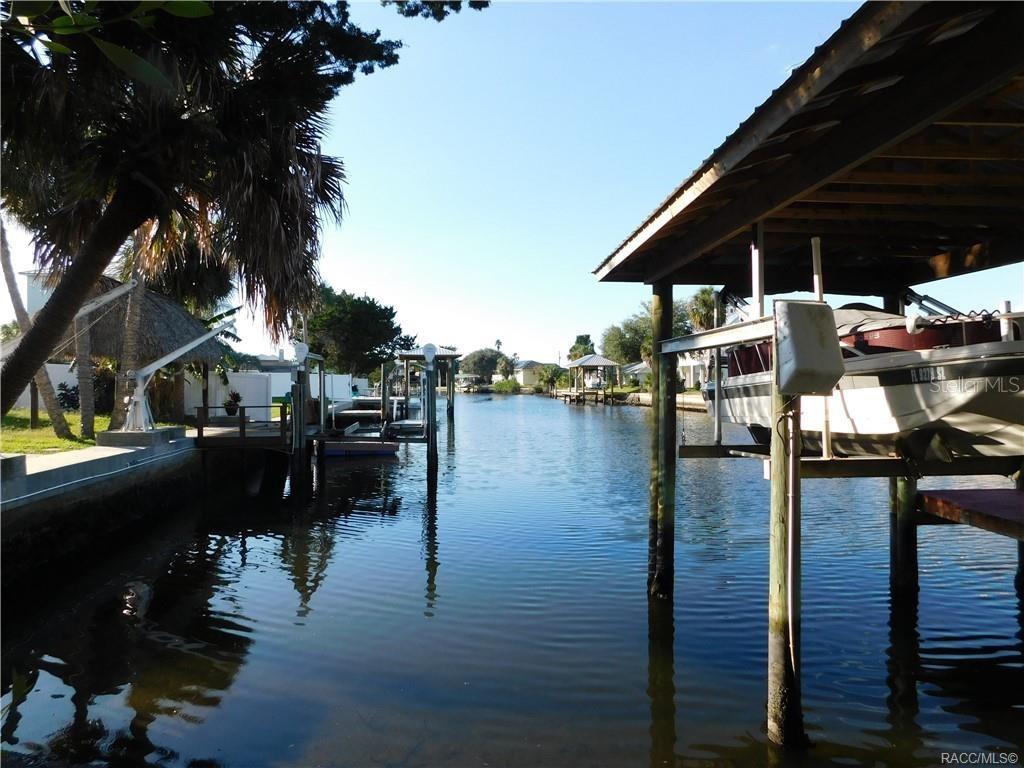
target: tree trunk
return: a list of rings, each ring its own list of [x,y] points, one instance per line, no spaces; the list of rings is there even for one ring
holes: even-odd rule
[[[135,229],[152,216],[155,209],[154,192],[139,182],[127,181],[120,185],[81,249],[68,267],[47,303],[37,315],[34,325],[4,364],[0,376],[0,415],[5,415],[13,406],[18,396],[53,351],[115,254]]]
[[[135,386],[135,371],[139,365],[138,354],[138,345],[143,303],[145,299],[145,282],[139,263],[141,259],[137,258],[133,276],[138,282],[130,293],[126,312],[124,337],[119,370],[117,376],[115,388],[114,405],[109,426],[109,430],[117,430],[122,428],[126,419],[126,398],[130,396]]]
[[[93,439],[95,435],[95,398],[93,377],[94,373],[91,355],[91,331],[89,327],[88,316],[78,319],[75,324],[76,336],[76,364],[79,393],[81,424],[81,436],[85,439]]]
[[[46,368],[45,369],[45,358],[34,376],[35,383],[43,399],[54,432],[60,439],[74,439],[63,412],[58,402]],[[27,335],[31,328],[31,322],[18,291],[5,230],[0,220],[0,261],[18,323],[23,335]],[[24,385],[13,393],[15,400],[23,389]]]

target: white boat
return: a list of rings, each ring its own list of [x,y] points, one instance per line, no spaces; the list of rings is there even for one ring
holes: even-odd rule
[[[365,440],[352,439],[348,440],[326,441],[323,444],[324,456],[385,456],[397,454],[399,447],[398,442],[369,439]]]
[[[965,456],[1024,456],[1024,347],[1019,326],[1004,334],[997,315],[903,317],[856,304],[835,311],[837,331],[844,354],[846,372],[830,396],[801,398],[801,425],[805,450],[820,452],[826,407],[834,451],[841,455],[898,455],[914,459]],[[763,342],[735,347],[728,352],[728,376],[723,378],[722,420],[747,426],[756,443],[767,444],[771,435],[771,344]],[[708,409],[713,411],[714,387],[707,389]]]

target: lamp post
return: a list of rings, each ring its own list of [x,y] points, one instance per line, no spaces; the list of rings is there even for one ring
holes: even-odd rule
[[[425,380],[421,389],[421,405],[423,409],[423,417],[427,443],[428,463],[428,470],[437,466],[436,407],[436,389],[437,383],[435,361],[437,349],[433,344],[426,344],[422,349],[425,362]]]

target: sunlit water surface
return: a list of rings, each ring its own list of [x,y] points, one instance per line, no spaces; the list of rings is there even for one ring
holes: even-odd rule
[[[89,565],[103,577],[69,581],[48,621],[5,626],[3,750],[54,756],[73,762],[191,766],[501,766],[762,765],[770,758],[764,731],[767,571],[767,488],[760,461],[698,459],[679,463],[674,614],[647,611],[649,411],[634,408],[576,407],[540,397],[459,396],[453,431],[442,424],[436,496],[428,491],[424,446],[404,445],[395,464],[328,461],[315,498],[304,504],[286,501],[267,511],[247,500],[209,510],[182,537],[144,542],[124,562]],[[965,527],[931,526],[920,530],[920,600],[890,616],[887,480],[808,481],[804,485],[803,679],[806,726],[813,743],[806,764],[930,766],[947,750],[1020,750],[1024,737],[1024,619],[1014,583],[1018,555],[1014,541]],[[707,439],[707,417],[688,413],[682,420],[690,443]]]

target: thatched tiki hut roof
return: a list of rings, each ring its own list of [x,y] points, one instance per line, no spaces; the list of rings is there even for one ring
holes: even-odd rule
[[[179,304],[167,297],[147,290],[140,320],[139,351],[139,364],[147,364],[208,332],[208,328]],[[125,324],[129,293],[96,309],[89,315],[91,348],[91,356],[119,358],[122,352],[125,333]],[[179,358],[180,362],[216,363],[221,359],[224,347],[215,339],[211,339],[189,351]],[[74,331],[70,327],[53,354],[53,358],[70,359],[75,355]],[[103,276],[89,298],[92,299],[121,285],[116,279]]]

